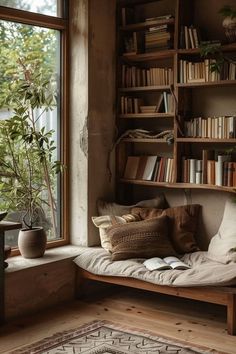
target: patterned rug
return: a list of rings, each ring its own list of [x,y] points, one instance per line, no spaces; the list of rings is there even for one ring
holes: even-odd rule
[[[145,331],[145,333],[139,329],[129,328],[106,321],[94,321],[90,323],[78,328],[56,334],[43,340],[7,353],[10,354],[77,354],[81,353],[92,354],[152,354],[209,354],[225,354],[214,350],[201,347],[197,347],[184,343],[177,342],[173,340],[158,336],[150,332]]]

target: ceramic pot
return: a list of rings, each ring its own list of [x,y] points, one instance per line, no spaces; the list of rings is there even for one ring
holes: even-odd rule
[[[236,40],[236,17],[233,18],[229,16],[224,19],[222,24],[225,30],[225,33],[227,38],[229,42],[235,42]]]
[[[36,227],[31,230],[27,229],[21,229],[19,233],[18,241],[18,245],[21,255],[25,258],[38,258],[43,256],[45,252],[46,246],[46,234],[43,228],[41,227]]]

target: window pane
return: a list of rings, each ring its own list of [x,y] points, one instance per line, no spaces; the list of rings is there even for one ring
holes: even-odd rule
[[[62,1],[60,0],[0,0],[0,6],[4,6],[22,10],[38,13],[46,15],[61,17],[62,17]]]
[[[29,159],[32,167],[31,172],[36,190],[43,184],[45,187],[41,193],[37,196],[37,200],[47,201],[36,208],[36,219],[35,223],[44,227],[50,240],[60,238],[60,178],[50,173],[52,164],[57,160],[60,160],[60,99],[59,95],[60,91],[60,31],[6,21],[0,21],[0,108],[0,125],[9,120],[9,118],[17,115],[14,104],[14,99],[12,99],[12,107],[6,99],[9,95],[9,90],[27,75],[30,81],[32,77],[40,80],[38,86],[40,87],[41,83],[50,79],[50,89],[56,94],[56,99],[51,110],[44,107],[35,109],[30,117],[34,119],[35,129],[40,132],[48,133],[48,143],[57,147],[52,152],[52,161],[49,165],[49,177],[51,180],[51,186],[52,196],[50,205],[50,190],[46,184],[45,172],[40,163],[39,156],[35,155],[33,149],[28,151],[23,144],[18,142],[16,138],[12,143],[10,161],[14,152],[22,165]],[[0,210],[13,210],[9,214],[8,218],[16,221],[21,219],[24,211],[19,209],[15,203],[14,196],[10,195],[11,185],[15,187],[15,183],[20,184],[20,178],[1,176],[1,154],[5,154],[9,153],[9,149],[5,152],[7,133],[3,134],[3,124],[0,128],[0,187],[8,188],[9,194],[9,198],[2,199],[0,191]],[[17,246],[17,232],[8,232],[6,236],[6,244],[13,246]],[[27,169],[26,167],[24,178],[28,180]],[[53,205],[54,213],[51,207]]]

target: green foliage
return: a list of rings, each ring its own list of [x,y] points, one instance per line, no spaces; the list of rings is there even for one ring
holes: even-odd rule
[[[56,148],[52,139],[53,131],[46,131],[45,127],[37,129],[37,122],[45,111],[53,109],[56,104],[56,91],[55,84],[52,79],[45,78],[42,67],[37,63],[34,65],[30,65],[21,60],[18,60],[18,76],[11,80],[8,87],[5,91],[5,98],[1,105],[11,109],[12,115],[9,119],[0,121],[0,175],[2,175],[0,186],[1,195],[5,208],[3,209],[25,211],[24,222],[28,228],[32,228],[37,216],[37,210],[42,209],[43,204],[49,206],[53,217],[55,210],[55,203],[52,198],[53,190],[53,185],[52,181],[56,173],[60,171],[62,164],[58,161],[53,162],[53,152]],[[36,114],[37,109],[40,109],[38,117]]]
[[[235,9],[228,5],[223,6],[219,11],[219,15],[220,14],[224,17],[228,17],[235,18],[236,16],[236,9]]]
[[[210,57],[215,59],[215,62],[211,63],[210,68],[211,72],[216,72],[220,73],[224,63],[225,59],[222,52],[219,44],[214,44],[209,43],[211,44],[201,44],[200,47],[200,55],[205,58]]]
[[[57,72],[56,68],[57,36],[57,31],[49,29],[0,20],[0,55],[1,59],[0,72],[0,102],[1,106],[5,100],[9,83],[16,77],[18,77],[18,58],[22,58],[22,59],[26,66],[33,63],[40,65],[44,78],[49,79],[53,74]]]

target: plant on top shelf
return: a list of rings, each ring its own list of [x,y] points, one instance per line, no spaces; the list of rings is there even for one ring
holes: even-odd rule
[[[224,53],[221,48],[221,42],[216,40],[214,41],[208,41],[200,43],[200,52],[201,56],[205,58],[210,57],[216,60],[210,64],[210,68],[212,72],[216,72],[220,73],[223,66],[224,62],[227,62],[235,64],[236,62],[235,60]],[[224,5],[219,11],[219,15],[220,13],[224,19],[222,24],[225,29],[225,33],[228,41],[231,42],[236,42],[236,9],[235,9],[228,5]]]
[[[219,13],[223,16],[224,20],[223,19],[222,26],[224,27],[226,36],[229,42],[235,42],[236,40],[236,8],[234,8],[228,5],[224,5],[219,11]]]
[[[8,93],[5,100],[1,104],[2,107],[9,107],[9,118],[5,120],[0,120],[0,189],[1,201],[5,203],[5,208],[10,211],[19,211],[22,215],[22,222],[24,226],[24,232],[20,231],[18,243],[22,255],[28,258],[40,257],[44,254],[46,243],[46,234],[42,227],[37,227],[40,217],[47,221],[43,207],[46,206],[51,217],[51,222],[55,234],[56,231],[56,216],[55,218],[56,207],[53,190],[55,187],[55,174],[61,171],[62,167],[60,161],[53,161],[53,153],[56,148],[53,139],[52,141],[53,130],[47,131],[45,127],[39,128],[37,123],[44,112],[51,110],[55,107],[56,101],[56,90],[52,77],[45,78],[44,74],[37,63],[33,65],[26,65],[23,61],[18,59],[19,69],[18,75],[14,74],[9,85]],[[23,250],[25,233],[29,236],[26,242],[32,247],[31,234],[38,232],[36,243],[36,254],[31,250]]]

